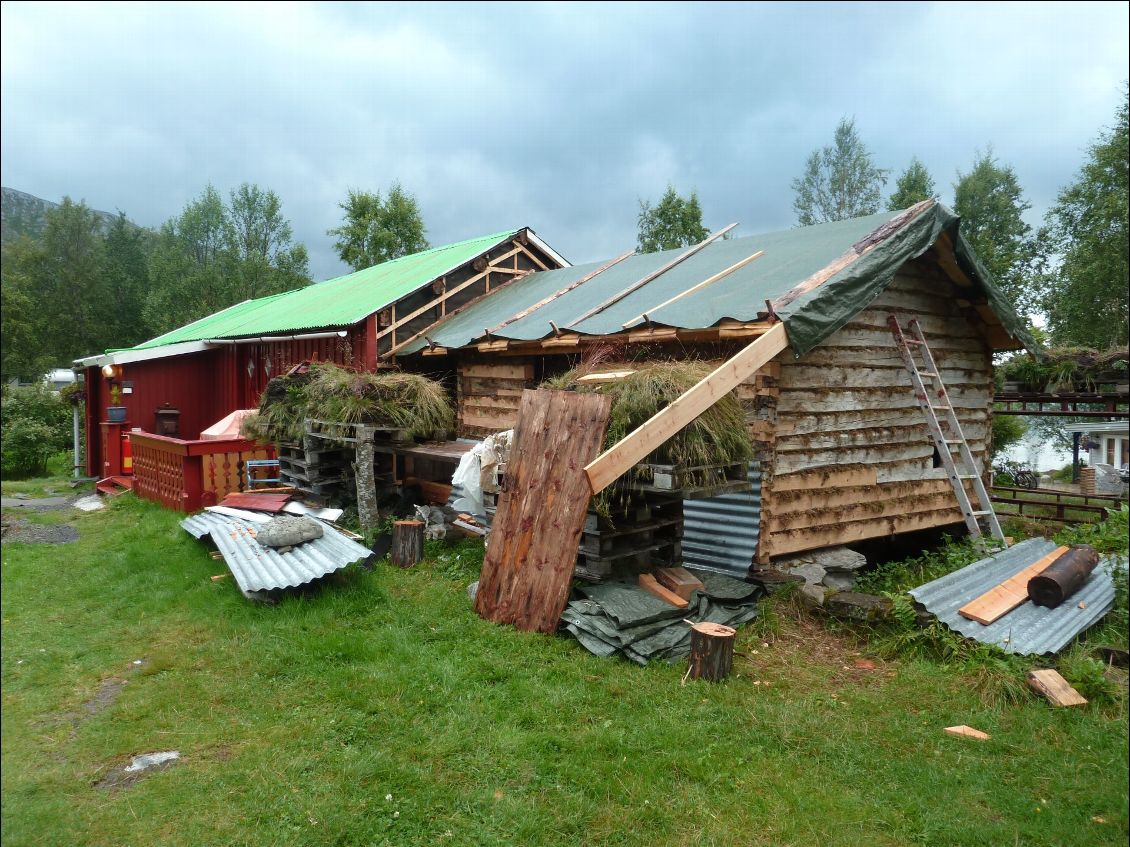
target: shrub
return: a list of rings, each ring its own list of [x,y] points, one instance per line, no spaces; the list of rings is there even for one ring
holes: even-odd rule
[[[71,411],[69,405],[43,385],[6,389],[0,406],[0,471],[4,478],[19,478],[45,474],[47,460],[56,453],[66,448],[71,434]]]

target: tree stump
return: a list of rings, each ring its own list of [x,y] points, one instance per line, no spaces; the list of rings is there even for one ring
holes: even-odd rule
[[[691,634],[691,644],[689,678],[721,681],[731,673],[736,630],[730,627],[710,622],[701,622],[692,625]]]
[[[414,519],[394,522],[391,552],[391,559],[392,563],[402,568],[410,567],[423,559],[425,523]]]

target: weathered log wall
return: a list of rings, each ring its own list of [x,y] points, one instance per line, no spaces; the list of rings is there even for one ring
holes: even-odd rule
[[[523,390],[534,387],[535,368],[532,360],[516,359],[496,359],[490,362],[468,360],[459,364],[458,395],[458,432],[461,437],[484,437],[493,433],[513,428],[517,420],[517,413]]]
[[[913,395],[910,381],[885,321],[894,312],[904,324],[912,318],[919,319],[981,471],[987,470],[991,419],[991,353],[978,317],[957,302],[963,296],[932,262],[921,260],[905,265],[890,288],[848,324],[811,352],[795,361],[787,351],[780,357],[779,396],[768,414],[774,436],[763,455],[762,531],[758,560],[767,563],[773,556],[961,522],[956,500],[942,467],[935,467],[934,446]]]

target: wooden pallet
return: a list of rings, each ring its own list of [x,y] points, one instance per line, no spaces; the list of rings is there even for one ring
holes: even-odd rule
[[[683,499],[702,499],[729,493],[736,493],[750,490],[751,486],[748,479],[748,469],[745,463],[735,463],[695,466],[665,465],[641,463],[623,477],[623,485],[632,490],[644,493],[663,494],[678,496]]]

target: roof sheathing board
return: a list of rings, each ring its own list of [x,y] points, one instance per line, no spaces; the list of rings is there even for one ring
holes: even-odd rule
[[[365,269],[288,292],[241,303],[139,345],[136,350],[184,341],[271,334],[351,325],[460,267],[512,238],[520,230],[511,230],[406,256]]]

